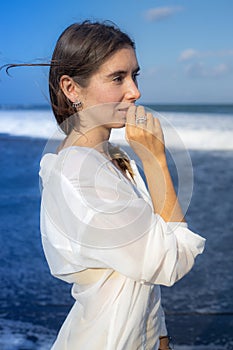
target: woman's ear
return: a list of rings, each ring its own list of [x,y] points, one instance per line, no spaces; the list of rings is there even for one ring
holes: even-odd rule
[[[77,101],[79,94],[79,89],[78,85],[72,78],[67,75],[63,75],[60,79],[60,87],[63,92],[68,99],[72,102],[73,102]]]

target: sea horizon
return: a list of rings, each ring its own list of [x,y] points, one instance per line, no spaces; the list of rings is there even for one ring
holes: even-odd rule
[[[144,102],[140,102],[140,104],[149,108],[153,109],[157,111],[172,112],[178,112],[201,113],[220,113],[233,114],[233,103],[225,103],[195,102],[196,103],[191,102],[187,103],[183,102],[171,103],[170,102],[164,103]],[[29,103],[27,104],[0,104],[0,110],[51,110],[51,106],[48,104],[39,104]]]

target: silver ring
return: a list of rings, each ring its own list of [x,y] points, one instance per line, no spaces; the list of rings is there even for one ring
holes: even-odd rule
[[[136,117],[136,124],[142,124],[147,122],[147,117],[145,114],[144,116]]]

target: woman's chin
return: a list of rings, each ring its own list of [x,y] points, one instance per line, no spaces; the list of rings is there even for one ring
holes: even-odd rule
[[[122,122],[114,123],[111,125],[111,128],[116,129],[125,127],[125,123],[127,122],[123,121]]]

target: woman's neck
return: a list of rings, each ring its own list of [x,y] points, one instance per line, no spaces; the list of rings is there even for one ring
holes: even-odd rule
[[[106,154],[108,157],[108,144],[111,131],[111,129],[101,127],[96,127],[84,133],[80,132],[82,131],[77,131],[73,130],[66,138],[61,145],[59,150],[63,149],[64,148],[72,146],[76,146],[94,148],[101,153]]]

